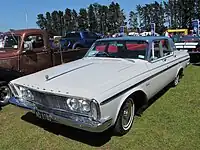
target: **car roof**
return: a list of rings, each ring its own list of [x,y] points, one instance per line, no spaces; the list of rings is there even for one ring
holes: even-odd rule
[[[109,38],[98,39],[97,41],[109,41],[113,40],[111,41],[122,40],[126,40],[124,41],[131,40],[138,40],[142,41],[140,40],[150,42],[154,40],[165,40],[163,39],[171,40],[171,38],[164,36],[125,36],[123,37]]]
[[[39,32],[37,33],[45,32],[43,30],[39,29],[20,29],[18,30],[13,30],[5,32],[4,34],[10,34],[11,32],[17,35],[20,34],[21,35],[25,33],[29,34],[27,33]]]

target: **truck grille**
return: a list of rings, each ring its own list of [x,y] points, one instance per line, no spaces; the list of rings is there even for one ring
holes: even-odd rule
[[[34,101],[39,104],[43,105],[44,107],[57,109],[68,110],[70,109],[67,106],[66,99],[68,99],[64,97],[51,94],[38,92],[36,91],[31,91],[34,96]]]

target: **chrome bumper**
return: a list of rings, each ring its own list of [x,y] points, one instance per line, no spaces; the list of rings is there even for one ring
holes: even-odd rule
[[[110,127],[112,123],[112,119],[105,119],[98,122],[90,120],[90,122],[87,121],[87,123],[83,121],[85,119],[79,120],[78,119],[80,117],[76,116],[77,119],[76,120],[56,115],[52,113],[47,112],[47,111],[40,110],[38,111],[46,114],[47,114],[51,116],[51,122],[53,122],[61,124],[72,127],[87,131],[92,132],[102,132],[106,130]],[[36,110],[32,110],[32,112],[36,114]]]
[[[34,105],[26,101],[24,101],[17,99],[13,97],[9,99],[9,103],[17,106],[20,107],[30,110],[33,110],[34,109]]]
[[[51,119],[50,120],[46,119],[49,121],[61,124],[68,126],[69,126],[83,130],[91,132],[102,132],[108,129],[112,124],[112,119],[109,118],[100,120],[101,121],[93,121],[91,120],[87,117],[80,116],[76,115],[68,114],[71,115],[71,118],[66,116],[67,117],[65,117],[58,115],[57,116],[58,111],[55,115],[55,113],[51,113],[53,112],[52,109],[48,111],[47,112],[48,108],[45,109],[45,111],[40,109],[39,109],[32,103],[26,101],[22,101],[12,97],[10,100],[10,103],[18,106],[23,108],[31,110],[35,115],[36,113],[36,111],[47,114],[49,115]],[[38,117],[37,114],[36,116]]]

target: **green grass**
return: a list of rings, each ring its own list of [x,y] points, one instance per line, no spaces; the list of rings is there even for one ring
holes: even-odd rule
[[[175,88],[171,88],[159,98],[145,111],[141,117],[137,117],[133,126],[129,133],[122,137],[110,136],[110,133],[94,134],[84,132],[60,125],[52,124],[45,121],[40,121],[31,114],[20,108],[10,105],[3,108],[0,112],[0,150],[55,150],[70,150],[68,149],[81,150],[95,149],[99,150],[106,149],[122,150],[126,149],[135,150],[174,150],[200,150],[200,66],[189,66],[185,71],[185,75],[178,86]]]

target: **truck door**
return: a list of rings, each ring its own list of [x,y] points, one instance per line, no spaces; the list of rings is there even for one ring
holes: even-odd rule
[[[23,47],[21,52],[20,59],[20,69],[22,73],[28,74],[36,72],[50,67],[52,66],[52,64],[51,52],[48,48],[47,50],[44,43],[44,38],[42,34],[30,34],[32,35],[27,35],[24,39]]]

